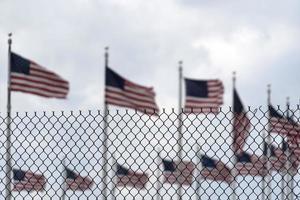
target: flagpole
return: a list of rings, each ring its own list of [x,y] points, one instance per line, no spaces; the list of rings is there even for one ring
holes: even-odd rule
[[[287,171],[288,178],[287,182],[288,188],[287,186],[288,190],[287,195],[289,200],[293,200],[293,179],[291,173],[292,168],[291,155],[290,149],[288,146],[287,150],[287,154],[288,154],[287,158],[288,158],[287,162],[288,166]],[[287,114],[287,119],[289,119],[290,115],[290,98],[288,97],[286,98]]]
[[[180,164],[182,161],[182,126],[182,106],[182,78],[183,80],[182,71],[183,71],[182,66],[183,62],[181,61],[179,61],[179,97],[178,114],[178,149],[178,154]],[[178,199],[181,200],[182,198],[182,187],[179,183],[178,194]],[[177,168],[179,166],[178,164]]]
[[[269,149],[268,148],[269,148],[266,142],[266,134],[264,130],[263,132],[263,148],[265,148],[266,148],[266,154],[267,155],[264,155],[263,163],[265,166],[266,162],[268,162],[268,157],[267,159]],[[261,199],[263,200],[267,199],[265,197],[266,183],[265,178],[265,174],[262,178],[262,190]],[[265,150],[265,149],[262,149],[264,150]]]
[[[271,154],[270,149],[271,140],[269,130],[267,130],[266,140],[267,150],[266,154],[267,152],[266,158],[267,156],[266,164],[266,168],[267,172],[265,176],[264,177],[265,185],[267,188],[264,188],[264,191],[268,188],[267,197],[266,199],[270,200],[271,198],[271,184],[269,179],[266,179],[270,177],[269,175],[270,173],[270,161],[269,161]],[[268,106],[271,105],[271,84],[268,84],[267,87],[267,93],[268,95],[267,100]],[[269,117],[268,121],[270,121],[270,112],[268,117]]]
[[[287,149],[285,153],[285,154],[287,158],[287,162],[285,166],[286,166],[285,174],[284,175],[283,180],[285,183],[283,190],[285,195],[284,196],[285,199],[289,199],[290,198],[288,190],[289,184],[289,171],[290,165],[289,161],[290,157],[289,152],[289,147],[287,147]],[[287,108],[286,113],[287,111],[286,116],[288,121],[289,115],[289,97],[287,97],[286,100],[286,106]]]
[[[263,158],[264,164],[264,169],[268,168],[267,167],[269,153],[268,155],[269,150],[270,152],[268,141],[267,142],[268,128],[266,132],[265,130],[263,133],[263,148],[266,148],[266,155],[264,155],[264,160]],[[266,179],[266,175],[263,175],[262,178],[262,196],[261,194],[262,200],[265,200],[266,198],[266,186],[267,188]],[[270,86],[268,83],[267,88],[267,104],[269,108],[269,106],[271,101],[270,99],[271,93]],[[268,115],[268,122],[270,117]],[[267,135],[266,133],[267,131]]]
[[[233,180],[231,184],[232,192],[232,198],[230,199],[235,200],[236,200],[236,184],[237,186],[236,179],[236,173],[235,164],[237,163],[237,159],[235,153],[236,152],[232,152],[234,153],[233,163],[234,162],[232,170],[231,168],[231,173],[233,177]],[[234,70],[232,74],[233,91],[233,93],[236,87],[236,73]],[[233,114],[234,116],[234,113]]]
[[[160,177],[161,173],[160,169],[160,165],[162,162],[161,163],[160,152],[159,154],[160,150],[159,148],[155,150],[158,152],[156,152],[157,154],[156,162],[157,168],[156,177],[157,175],[156,179],[157,177],[157,186],[156,184],[157,190],[156,199],[159,200],[163,199],[162,198],[160,194],[160,190],[162,186],[161,182],[160,181]]]
[[[115,170],[116,170],[113,175],[113,181],[112,196],[112,200],[116,200],[116,183],[117,185],[116,180],[117,172],[118,170],[117,163],[114,152],[112,158],[113,161],[113,164],[111,165],[115,166]]]
[[[66,166],[65,162],[66,156],[63,158],[62,165],[63,163],[63,179],[62,192],[62,196],[61,200],[65,200],[66,192],[66,181],[67,177]]]
[[[291,175],[291,190],[292,194],[291,195],[291,199],[294,199],[294,186],[295,188],[294,184],[294,180]],[[289,149],[289,145],[288,148],[289,152],[290,164],[292,168],[290,169],[293,170],[294,170],[292,159],[292,153]],[[294,175],[296,174],[292,171],[293,175]],[[298,110],[299,106],[299,104],[297,107]],[[289,103],[290,105],[290,102]],[[298,123],[298,120],[297,121]]]
[[[201,189],[201,185],[203,177],[201,175],[202,167],[202,163],[200,146],[197,146],[197,150],[196,155],[198,165],[197,163],[197,165],[198,173],[196,177],[196,192],[197,200],[201,200],[200,189]]]
[[[286,162],[284,162],[282,174],[281,185],[281,199],[284,200],[285,200],[285,176],[286,166]],[[284,143],[285,142],[283,136],[282,138],[282,143],[283,141],[282,146]],[[286,154],[286,150],[282,153]]]
[[[281,199],[284,200],[285,200],[285,180],[286,166],[286,162],[284,162],[283,167],[282,173],[281,186]],[[285,155],[287,159],[288,157],[287,152],[285,152],[289,150],[288,149],[284,150],[286,149],[282,149],[285,151],[283,152]],[[283,136],[281,136],[282,138],[282,145],[284,145],[285,141]]]
[[[266,150],[266,155],[264,155],[263,160],[264,164],[263,162],[264,168],[267,162],[268,162],[268,158],[269,146],[266,140],[266,136],[267,134],[265,133],[269,131],[267,130],[268,131],[263,131],[263,136],[262,134],[263,142],[263,150]],[[265,175],[263,175],[262,178],[262,188],[261,199],[264,200],[266,199],[265,194],[266,188],[266,184]],[[270,101],[270,85],[267,85],[267,103],[269,109]],[[268,122],[270,117],[268,115]]]
[[[12,38],[12,33],[9,33],[8,36],[8,77],[7,96],[7,122],[6,141],[6,167],[5,171],[6,175],[5,180],[6,185],[5,190],[5,200],[9,200],[12,198],[11,179],[12,166],[11,159],[11,92],[10,88],[11,82],[11,76],[10,78],[11,72],[11,49],[12,41],[11,36]]]
[[[103,123],[104,121],[103,140],[103,168],[102,172],[103,172],[102,176],[103,182],[103,186],[102,190],[104,199],[106,200],[107,198],[107,185],[108,187],[107,180],[107,174],[108,176],[107,170],[108,160],[107,155],[108,149],[107,145],[108,141],[108,135],[107,131],[108,125],[107,119],[108,115],[108,109],[104,96],[104,116]],[[109,65],[109,47],[105,47],[105,73]],[[106,78],[106,74],[105,76],[105,77],[104,88],[105,86]],[[104,95],[105,97],[105,94]]]

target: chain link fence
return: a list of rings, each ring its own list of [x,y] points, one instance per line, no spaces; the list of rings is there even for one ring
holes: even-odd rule
[[[297,145],[298,121],[300,112],[299,107],[290,110],[288,119],[293,118],[293,123],[288,123],[287,133],[271,128],[269,108],[265,107],[253,108],[248,107],[245,112],[245,117],[250,120],[249,127],[243,126],[237,122],[246,119],[238,118],[231,108],[222,108],[218,114],[189,114],[172,110],[162,110],[158,116],[149,116],[130,110],[126,111],[110,110],[105,115],[102,111],[72,112],[36,112],[12,113],[9,130],[7,114],[2,113],[0,119],[1,136],[0,145],[0,181],[1,199],[165,199],[298,199],[300,194],[298,167]],[[286,110],[276,106],[276,111],[283,116],[288,115]],[[11,145],[6,147],[7,134],[10,129],[11,136]],[[11,156],[9,160],[6,156],[10,150]]]

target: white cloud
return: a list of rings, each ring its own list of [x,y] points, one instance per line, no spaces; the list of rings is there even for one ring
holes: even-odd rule
[[[211,64],[216,67],[221,66],[229,70],[238,70],[242,71],[247,70],[248,72],[255,73],[263,68],[268,68],[271,66],[266,63],[271,63],[295,47],[298,40],[297,36],[300,30],[282,25],[272,27],[266,33],[254,27],[237,27],[237,29],[228,35],[220,33],[213,35],[202,37],[194,42],[193,45],[195,49],[202,48],[208,49]]]
[[[266,81],[261,75],[273,69],[277,63],[284,59],[299,47],[299,19],[299,14],[296,8],[299,3],[292,0],[283,3],[279,1],[267,1],[263,3],[258,1],[238,3],[235,1],[223,3],[183,1],[159,0],[150,1],[132,0],[93,1],[75,0],[72,4],[54,0],[50,3],[31,1],[22,2],[12,1],[0,1],[0,10],[2,14],[0,34],[3,39],[0,42],[0,64],[6,70],[6,58],[7,53],[6,36],[9,31],[14,31],[14,38],[13,49],[22,54],[57,72],[70,81],[71,85],[71,91],[67,102],[56,100],[47,101],[47,107],[44,99],[24,94],[14,94],[13,109],[18,110],[37,110],[66,108],[71,110],[99,108],[99,104],[93,105],[97,102],[103,102],[103,82],[104,78],[103,69],[103,47],[110,45],[110,65],[121,74],[131,80],[142,84],[154,86],[157,93],[158,102],[161,107],[177,107],[178,69],[178,60],[184,60],[184,76],[196,78],[214,78],[219,77],[224,80],[228,98],[226,103],[230,104],[230,87],[231,72],[237,69],[241,91],[247,89],[246,95],[251,96],[250,86],[241,83],[248,83],[253,75],[257,75],[257,81],[264,85]],[[6,71],[1,74],[1,91],[6,91]],[[5,95],[1,95],[0,110],[5,111]],[[256,103],[264,99],[249,99],[249,103]],[[272,2],[272,9],[267,5]],[[276,81],[271,78],[267,82]]]

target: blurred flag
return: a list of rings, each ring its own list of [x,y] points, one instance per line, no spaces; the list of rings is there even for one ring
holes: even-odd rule
[[[242,103],[236,90],[234,88],[233,105],[234,118],[233,125],[233,132],[234,136],[233,141],[233,148],[236,155],[238,155],[242,153],[243,152],[243,148],[246,141],[246,139],[249,135],[250,127],[250,122],[249,118],[248,118]]]
[[[45,177],[41,174],[37,174],[30,171],[25,171],[17,169],[13,169],[13,191],[20,191],[24,190],[29,191],[42,191],[45,189],[46,181]]]
[[[10,76],[11,80],[10,89],[12,91],[16,91],[33,94],[40,96],[51,98],[66,98],[69,90],[69,83],[58,75],[33,62],[14,53],[11,53],[11,72]]]
[[[290,151],[290,160],[292,163],[292,165],[296,170],[299,166],[300,162],[300,150],[299,141],[294,141],[297,139],[293,138],[288,138],[287,143],[288,143],[288,147],[287,151]]]
[[[141,189],[145,188],[145,186],[149,179],[147,174],[145,173],[138,172],[134,172],[118,164],[117,165],[117,186],[129,186]]]
[[[219,112],[219,108],[223,103],[223,96],[224,92],[223,83],[219,80],[199,80],[185,79],[186,92],[185,111],[185,112],[192,113],[217,113]]]
[[[270,155],[270,158],[266,157],[267,161],[268,162],[269,162],[270,169],[273,170],[278,171],[282,171],[286,162],[287,162],[287,157],[285,153],[286,149],[285,145],[284,147],[284,144],[282,148],[276,147],[273,145],[269,145],[268,147],[267,143],[264,143],[264,150],[263,152],[264,156]],[[268,155],[268,151],[269,149],[270,153]]]
[[[292,166],[297,169],[300,163],[300,127],[298,123],[294,121],[292,117],[286,117],[282,114],[277,111],[276,110],[272,105],[269,105],[269,112],[270,116],[269,123],[269,131],[272,132],[287,136],[287,145],[285,146],[290,147],[286,150],[291,152],[290,153],[290,158],[292,162]]]
[[[243,152],[238,155],[237,156],[237,161],[234,167],[238,173],[238,174],[242,175],[261,176],[265,176],[267,173],[267,171],[264,166],[264,161],[262,157],[259,157],[255,155],[251,155],[245,152]]]
[[[202,167],[201,174],[204,179],[208,179],[216,181],[224,181],[230,183],[233,179],[232,175],[231,177],[230,169],[221,161],[216,160],[209,157],[205,155],[202,155],[201,159]]]
[[[195,166],[192,162],[186,161],[176,162],[169,160],[167,160],[163,159],[163,164],[164,168],[163,173],[164,179],[164,183],[174,184],[185,185],[191,185],[193,181],[193,172],[195,168]]]
[[[299,167],[300,163],[300,138],[296,137],[287,137],[287,141],[285,145],[286,147],[287,154],[291,156],[290,157],[289,159],[291,163],[293,168],[296,169]]]
[[[111,69],[107,67],[106,70],[106,80],[105,103],[108,104],[124,107],[134,109],[144,113],[152,115],[153,114],[158,114],[159,110],[157,105],[155,101],[155,93],[152,87],[145,87],[132,82],[125,79]]]
[[[300,138],[300,127],[292,118],[283,116],[283,115],[276,111],[276,109],[271,105],[269,105],[269,112],[270,116],[269,123],[269,128],[270,132],[272,132],[284,135],[295,138],[295,142],[298,142],[298,138]]]
[[[75,191],[77,190],[82,191],[86,190],[91,189],[94,183],[89,177],[84,177],[78,174],[71,170],[66,167],[65,169],[66,171],[66,178],[67,190],[69,189]]]

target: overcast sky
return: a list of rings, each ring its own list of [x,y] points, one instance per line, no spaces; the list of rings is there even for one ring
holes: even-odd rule
[[[178,90],[178,60],[184,60],[184,76],[199,79],[219,78],[224,81],[225,89],[225,106],[232,105],[232,71],[237,70],[237,88],[245,105],[257,106],[266,104],[266,87],[267,83],[272,83],[272,103],[284,105],[286,96],[290,96],[293,104],[299,103],[300,41],[300,1],[292,0],[212,1],[208,0],[153,0],[149,1],[133,0],[114,0],[32,1],[0,0],[0,64],[1,68],[0,79],[0,110],[4,113],[6,109],[7,75],[7,33],[13,32],[13,51],[33,60],[69,80],[71,89],[67,100],[47,99],[31,95],[19,93],[13,93],[12,98],[13,111],[68,110],[102,109],[103,105],[104,60],[103,55],[105,46],[110,46],[110,66],[123,76],[135,82],[148,86],[154,86],[157,96],[157,101],[160,108],[177,108]]]
[[[178,107],[178,61],[183,59],[184,77],[199,79],[220,78],[225,84],[225,107],[232,105],[232,72],[237,70],[237,88],[244,104],[254,106],[266,105],[267,99],[266,87],[267,83],[272,83],[272,103],[284,106],[286,97],[290,95],[293,106],[300,101],[300,80],[299,76],[300,68],[300,0],[294,0],[225,0],[102,0],[74,0],[70,1],[54,0],[50,1],[40,0],[0,0],[0,112],[6,112],[7,78],[7,36],[8,32],[13,32],[13,43],[12,50],[59,74],[70,82],[70,92],[67,100],[49,99],[27,94],[13,92],[12,97],[12,105],[13,111],[29,111],[90,110],[103,109],[104,95],[104,47],[110,46],[110,67],[117,72],[132,81],[147,86],[153,86],[156,92],[159,107],[169,109]]]

